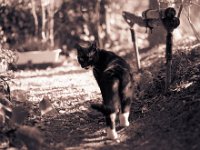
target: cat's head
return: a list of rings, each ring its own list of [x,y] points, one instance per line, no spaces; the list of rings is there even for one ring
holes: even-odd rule
[[[97,50],[96,43],[94,42],[92,43],[87,43],[86,46],[83,46],[78,44],[76,45],[77,53],[77,57],[78,61],[82,68],[87,69],[91,66],[93,66],[97,58],[97,54],[98,48]]]

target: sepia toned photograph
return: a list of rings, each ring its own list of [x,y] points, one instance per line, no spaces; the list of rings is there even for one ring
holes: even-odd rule
[[[0,149],[5,150],[200,150],[200,10],[200,0],[0,0]]]

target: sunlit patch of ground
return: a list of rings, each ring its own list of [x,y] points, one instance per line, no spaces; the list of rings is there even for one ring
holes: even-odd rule
[[[66,107],[67,105],[63,103],[63,100],[68,102],[72,101],[76,102],[76,101],[80,103],[81,100],[81,102],[99,97],[100,92],[97,86],[96,87],[96,82],[94,79],[91,71],[86,71],[79,67],[72,66],[66,65],[67,66],[63,66],[56,68],[50,68],[46,70],[24,71],[20,71],[15,73],[15,79],[11,80],[13,81],[13,85],[11,86],[11,90],[19,89],[23,90],[28,91],[29,98],[28,100],[32,102],[39,102],[43,97],[43,96],[47,95],[51,97],[52,101],[62,99],[62,101],[59,107]]]

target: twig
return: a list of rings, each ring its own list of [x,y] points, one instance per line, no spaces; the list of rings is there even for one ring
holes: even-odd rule
[[[183,9],[183,5],[182,3],[179,9],[179,11],[177,17],[180,18],[181,13]]]
[[[190,16],[191,12],[190,14],[190,7],[192,6],[188,6],[188,13],[187,18],[190,25],[198,41],[200,42],[200,38],[199,34],[192,23]]]
[[[200,7],[200,4],[199,4],[192,2],[190,3],[194,5],[195,5],[199,7]]]

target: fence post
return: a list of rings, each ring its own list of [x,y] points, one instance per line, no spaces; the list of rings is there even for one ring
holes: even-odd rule
[[[134,27],[130,28],[132,40],[135,53],[136,57],[137,66],[138,72],[141,68],[140,57],[139,53],[137,40],[136,33],[134,29]]]
[[[180,21],[178,17],[175,17],[176,13],[175,9],[171,7],[167,8],[164,12],[164,19],[163,17],[162,22],[167,32],[166,41],[166,78],[165,87],[165,91],[166,93],[169,89],[171,82],[171,74],[172,58],[172,54],[173,38],[173,34],[172,34],[174,29],[178,27],[180,23]]]

